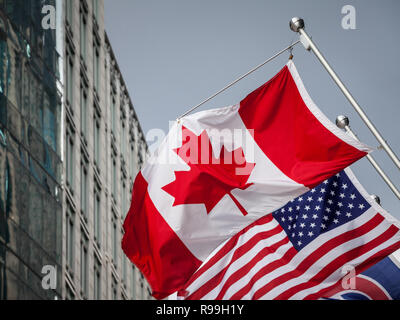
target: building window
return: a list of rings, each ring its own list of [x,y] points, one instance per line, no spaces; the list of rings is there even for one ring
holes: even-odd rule
[[[81,112],[81,116],[80,114],[81,122],[81,133],[84,138],[85,143],[86,143],[87,135],[87,114],[88,110],[87,105],[87,93],[84,87],[82,85],[81,88],[80,100]]]
[[[66,300],[75,300],[75,295],[74,293],[68,284],[66,284]]]
[[[134,146],[135,145],[131,144],[130,153],[131,151],[130,158],[130,173],[132,180],[135,178],[135,160],[136,158]]]
[[[116,136],[116,110],[115,103],[115,99],[114,95],[111,99],[111,112],[112,122],[111,126],[114,137]]]
[[[94,300],[100,300],[101,298],[101,265],[97,258],[95,256],[94,269]]]
[[[81,57],[84,62],[86,62],[87,48],[87,18],[85,13],[81,11],[80,16],[80,51]]]
[[[93,14],[93,15],[97,20],[98,14],[98,0],[92,0]]]
[[[126,160],[127,155],[126,154],[126,143],[127,145],[126,136],[126,131],[125,118],[122,118],[121,121],[122,123],[120,143],[121,144],[120,148],[121,152],[121,154]]]
[[[83,298],[87,299],[88,297],[88,242],[87,238],[83,235],[81,242],[81,252],[80,256],[81,260],[81,275],[80,273],[81,279],[81,290]],[[83,234],[84,230],[80,232]]]
[[[101,240],[101,213],[100,200],[101,202],[100,192],[98,187],[96,187],[94,191],[94,235],[96,243],[100,246]]]
[[[67,185],[70,191],[73,192],[74,180],[74,141],[71,130],[67,130],[66,145],[66,179]]]
[[[99,58],[99,50],[97,45],[95,44],[94,43],[93,52],[93,85],[96,92],[99,92],[99,69],[100,65]]]
[[[73,6],[74,0],[66,0],[66,19],[69,25],[72,26],[73,22]]]
[[[122,183],[122,202],[121,207],[122,211],[121,213],[122,217],[126,217],[125,216],[127,212],[127,198],[126,194],[127,192],[126,187],[126,183],[124,180]]]
[[[112,245],[112,252],[113,262],[116,269],[117,269],[118,255],[118,243],[117,224],[115,217],[113,213],[112,222]]]
[[[71,276],[73,276],[74,264],[74,223],[75,215],[71,206],[68,202],[67,204],[66,217],[66,255],[67,269],[69,272]]]
[[[118,285],[116,280],[113,275],[112,278],[112,300],[117,300],[118,298]]]
[[[99,170],[100,160],[100,122],[95,115],[94,122],[94,126],[93,124],[94,132],[94,156],[95,164]]]
[[[125,256],[123,256],[122,261],[122,270],[123,282],[126,289],[127,279],[128,275],[127,274],[127,262],[128,262]]]
[[[72,58],[68,53],[67,56],[67,64],[66,69],[67,67],[66,74],[66,94],[67,104],[72,107],[73,101],[73,85],[74,81],[73,76],[73,62]]]
[[[136,282],[135,275],[136,277],[135,268],[136,267],[132,266],[131,273],[131,288],[132,300],[136,299],[137,298],[136,295]]]
[[[116,198],[117,192],[116,188],[117,186],[117,169],[115,156],[113,153],[112,160],[112,196],[115,202],[116,202]]]
[[[87,164],[83,163],[81,165],[81,212],[85,220],[87,221],[87,217],[88,197],[88,188],[87,169]]]

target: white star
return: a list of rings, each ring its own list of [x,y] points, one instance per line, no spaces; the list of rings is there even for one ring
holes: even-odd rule
[[[299,197],[298,200],[299,202],[303,201],[303,197]]]
[[[364,209],[364,204],[360,204],[359,207],[359,209]]]
[[[329,213],[330,211],[331,213],[331,209],[328,207],[324,210]]]
[[[300,237],[302,237],[303,236],[303,232],[299,232],[298,235]]]
[[[311,191],[311,193],[315,193],[316,191],[314,187]]]
[[[324,180],[326,181],[323,182],[325,185],[328,184],[328,180]]]
[[[308,231],[308,236],[312,237],[314,235],[312,231],[310,231],[309,233]]]
[[[351,216],[352,216],[350,212],[347,212],[346,215],[349,219]]]
[[[331,205],[333,204],[333,201],[330,199],[329,198],[327,202]]]
[[[321,228],[324,229],[326,228],[326,225],[325,224],[321,224]]]
[[[338,173],[334,176],[339,177],[340,177],[340,174]]]
[[[355,194],[351,194],[350,198],[353,200],[356,198]]]
[[[336,224],[340,223],[339,222],[339,220],[335,219],[332,221]]]
[[[323,188],[319,191],[322,193],[325,193],[326,192],[325,188]]]
[[[317,210],[320,210],[320,206],[316,206],[315,209],[315,210],[319,211]]]
[[[308,217],[308,215],[307,214],[303,214],[302,217],[303,219],[307,219]]]
[[[334,182],[333,183],[334,188],[335,187],[339,186],[338,185],[336,181]]]
[[[306,205],[305,208],[306,211],[309,211],[310,210],[310,206]]]
[[[333,196],[335,195],[335,192],[333,190],[329,193]]]
[[[290,221],[294,220],[293,219],[292,216],[289,216],[288,219]]]
[[[347,184],[342,184],[342,188],[345,189],[349,188],[348,187]]]
[[[294,224],[292,226],[294,230],[296,228],[296,224]]]
[[[337,210],[335,213],[338,217],[341,213],[341,212]]]
[[[338,202],[338,206],[341,207],[344,205],[340,202]]]
[[[321,198],[320,196],[318,199],[319,202],[322,202],[323,200],[322,196]]]
[[[345,194],[343,193],[342,193],[339,195],[342,199],[345,198]]]
[[[311,223],[310,226],[312,228],[313,228],[317,225],[315,223]]]
[[[301,246],[303,244],[301,243],[303,242],[299,241],[297,242],[298,246]]]
[[[282,222],[285,222],[286,219],[283,217],[281,219]]]
[[[283,207],[281,210],[281,213],[284,213],[285,211],[285,209]]]
[[[296,210],[300,210],[300,206],[296,206]]]
[[[292,233],[292,237],[295,237],[295,233]]]
[[[354,209],[354,205],[351,203],[349,203],[348,206],[348,208],[352,209],[353,207]]]
[[[304,228],[305,227],[305,223],[301,223],[300,226],[302,228]]]
[[[291,230],[291,226],[289,224],[288,229],[289,230]]]
[[[328,216],[323,216],[323,218],[326,222],[327,221],[329,220]]]
[[[308,197],[307,200],[308,201],[310,202],[314,199],[312,197]]]
[[[289,207],[288,210],[290,212],[294,211],[293,210],[292,207]]]
[[[317,219],[318,217],[317,213],[316,215],[315,213],[312,217],[313,219]]]

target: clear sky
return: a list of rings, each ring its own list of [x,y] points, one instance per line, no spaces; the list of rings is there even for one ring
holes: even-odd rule
[[[289,21],[294,15],[305,19],[306,29],[322,52],[397,155],[400,156],[400,65],[398,59],[400,46],[398,33],[400,6],[399,0],[327,1],[313,0],[217,0],[105,0],[106,29],[144,132],[157,127],[167,132],[169,123],[191,107],[203,100],[299,37],[288,28]],[[315,56],[300,45],[294,49],[294,62],[311,97],[321,110],[334,122],[338,114],[349,115],[351,126],[362,141],[376,148],[378,143],[326,72]],[[284,54],[205,105],[200,110],[235,104],[278,72],[287,61],[288,54]],[[351,167],[368,192],[380,196],[383,207],[400,220],[400,203],[366,159],[362,159]],[[400,189],[400,172],[381,149],[371,153]],[[356,8],[356,30],[346,30],[342,28],[342,8],[346,4]]]

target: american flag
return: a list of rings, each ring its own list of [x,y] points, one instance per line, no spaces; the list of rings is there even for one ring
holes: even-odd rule
[[[399,222],[372,200],[356,179],[350,170],[346,169],[332,177],[313,189],[288,203],[278,210],[259,219],[219,246],[198,269],[178,294],[179,299],[281,299],[318,299],[342,282],[344,266],[351,266],[357,274],[373,265],[399,248],[400,242]]]

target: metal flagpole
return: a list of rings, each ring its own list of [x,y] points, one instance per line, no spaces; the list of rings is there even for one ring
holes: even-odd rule
[[[290,22],[290,28],[291,30],[300,34],[300,40],[307,50],[311,49],[337,85],[368,127],[392,160],[394,162],[398,169],[400,169],[400,160],[393,151],[367,116],[343,83],[328,63],[327,61],[319,50],[304,29],[304,20],[297,17],[293,17]]]
[[[372,165],[397,197],[399,200],[400,198],[400,193],[399,191],[383,170],[376,161],[370,154],[367,154],[367,158]],[[336,121],[336,125],[341,129],[343,129],[354,138],[357,140],[359,139],[351,129],[349,125],[349,121],[348,117],[341,115],[337,117]]]
[[[234,85],[235,84],[241,80],[257,70],[283,53],[291,49],[301,41],[299,40],[298,40],[288,46],[275,54],[274,55],[252,69],[235,80],[233,81],[223,88],[209,97],[190,109],[183,114],[177,119],[178,121],[182,118],[191,113],[198,108],[218,95]]]

